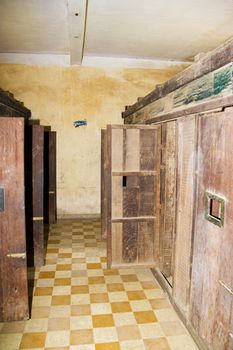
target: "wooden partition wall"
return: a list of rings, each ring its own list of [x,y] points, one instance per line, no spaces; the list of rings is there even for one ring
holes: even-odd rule
[[[0,167],[0,321],[12,321],[23,320],[29,318],[28,295],[27,265],[38,267],[44,264],[44,215],[49,219],[50,223],[55,222],[56,218],[56,133],[50,131],[47,138],[43,127],[37,121],[29,122],[30,112],[22,103],[14,99],[12,94],[0,90],[0,152],[1,156]],[[44,182],[48,183],[48,189],[46,193],[48,200],[48,206],[44,207],[45,189]]]
[[[160,86],[132,106],[128,106],[122,114],[125,124],[135,126],[139,124],[154,124],[161,129],[160,197],[161,210],[159,218],[160,223],[159,240],[159,265],[154,267],[153,272],[167,292],[176,309],[201,349],[206,350],[233,350],[233,268],[233,206],[232,202],[233,194],[232,136],[233,130],[233,80],[233,39],[207,54],[183,72]]]

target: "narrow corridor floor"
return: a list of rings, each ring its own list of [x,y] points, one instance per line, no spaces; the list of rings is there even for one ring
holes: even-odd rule
[[[46,265],[34,273],[29,274],[29,278],[34,278],[32,313],[30,320],[23,322],[0,323],[0,349],[7,350],[27,349],[36,350],[144,350],[197,350],[196,346],[168,301],[166,295],[155,281],[154,277],[149,269],[117,269],[107,270],[106,265],[106,243],[101,240],[100,220],[80,220],[76,221],[64,220],[50,227],[46,258]]]

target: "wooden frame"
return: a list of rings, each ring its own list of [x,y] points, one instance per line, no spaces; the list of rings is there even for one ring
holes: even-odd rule
[[[4,209],[0,213],[0,308],[0,320],[4,322],[28,319],[29,315],[28,298],[27,275],[26,246],[25,221],[25,214],[24,207],[25,203],[24,194],[24,118],[0,118],[0,150],[2,155],[0,165],[0,187],[4,189]]]

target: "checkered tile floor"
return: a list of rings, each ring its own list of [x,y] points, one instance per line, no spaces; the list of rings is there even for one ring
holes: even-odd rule
[[[30,320],[23,322],[4,323],[0,324],[0,349],[7,350],[27,349],[40,350],[134,350],[197,350],[197,348],[170,305],[164,293],[158,285],[149,269],[126,269],[110,270],[106,269],[106,244],[100,238],[100,220],[88,220],[70,221],[66,220],[51,226],[47,248],[46,263],[39,271],[29,273],[29,278],[35,279],[35,286],[33,293],[32,316]]]

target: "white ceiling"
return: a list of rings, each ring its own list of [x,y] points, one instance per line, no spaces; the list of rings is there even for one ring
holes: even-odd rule
[[[70,57],[71,63],[80,64],[84,55],[85,62],[94,57],[110,57],[116,59],[138,59],[170,61],[190,61],[198,52],[205,52],[212,49],[231,37],[233,33],[233,0],[88,0],[0,0],[0,54],[7,60],[16,53],[16,59],[25,55],[39,54],[47,57],[53,55]]]

